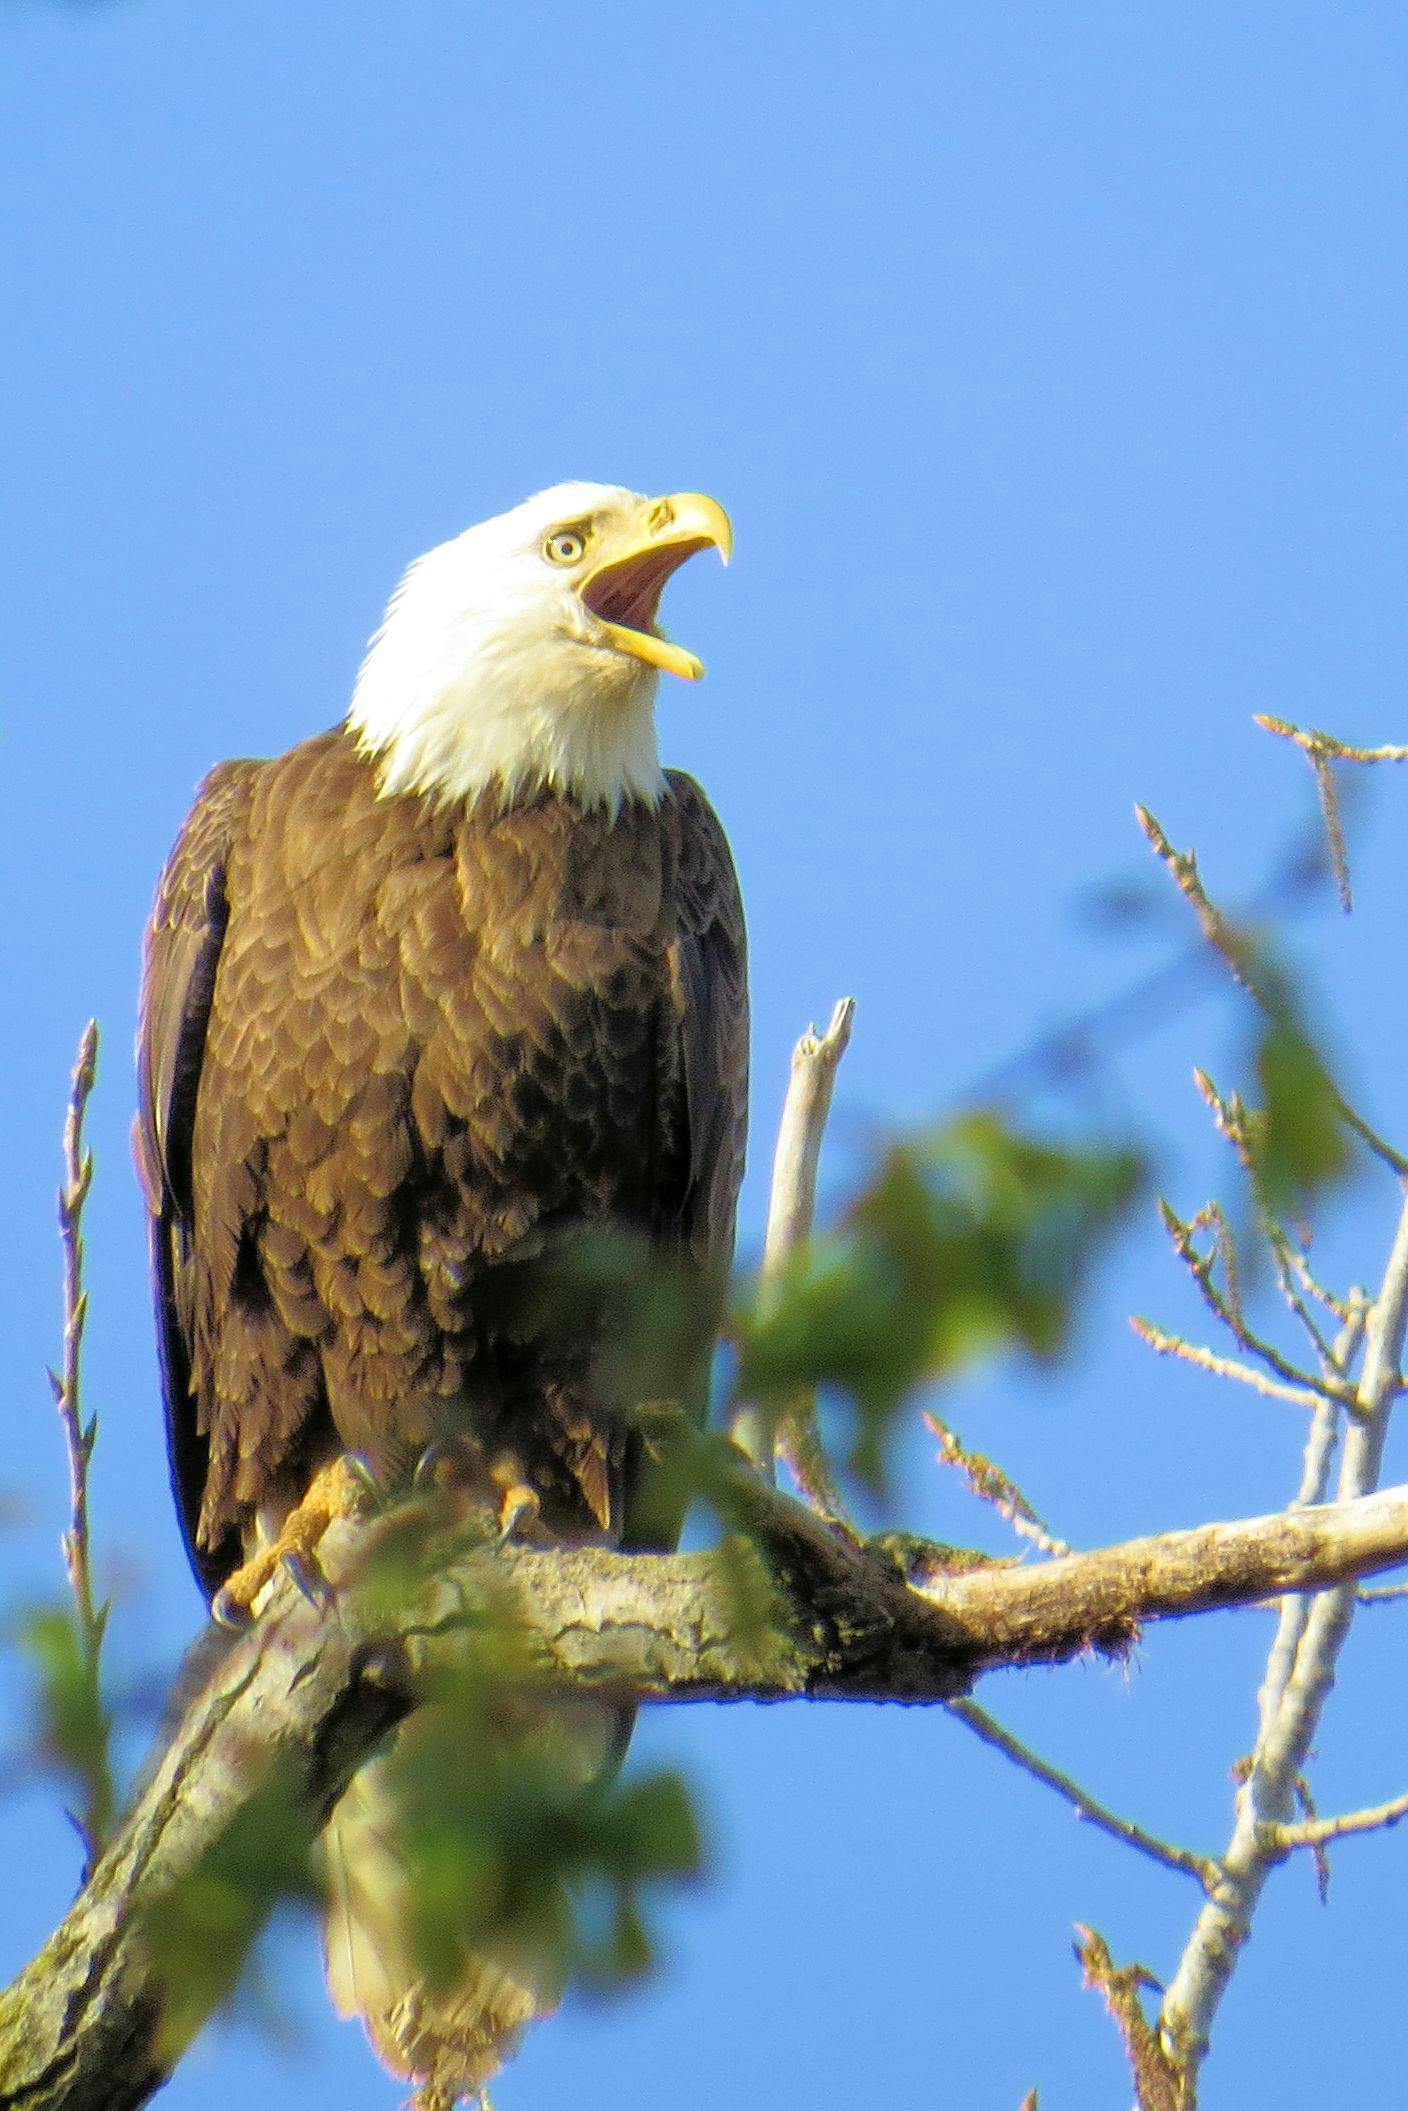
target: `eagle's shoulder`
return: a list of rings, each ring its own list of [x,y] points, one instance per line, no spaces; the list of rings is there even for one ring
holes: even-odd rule
[[[166,929],[188,925],[203,915],[210,876],[223,870],[232,838],[245,820],[256,778],[268,765],[257,759],[243,758],[218,763],[202,780],[161,874],[148,930],[148,941]]]
[[[741,949],[744,942],[742,906],[732,854],[724,828],[701,785],[688,773],[672,768],[666,772],[667,794],[659,810],[672,855],[677,906],[683,928],[699,931],[720,920],[728,926],[732,942]]]

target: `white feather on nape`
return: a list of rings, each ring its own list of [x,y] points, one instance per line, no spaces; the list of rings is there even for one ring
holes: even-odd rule
[[[653,667],[595,641],[572,583],[542,558],[542,536],[555,522],[638,500],[618,487],[571,483],[556,487],[432,550],[411,565],[393,596],[358,676],[347,721],[361,751],[376,759],[382,794],[415,793],[458,804],[488,794],[508,806],[548,789],[614,813],[629,799],[655,805],[665,790],[652,712],[659,675]]]

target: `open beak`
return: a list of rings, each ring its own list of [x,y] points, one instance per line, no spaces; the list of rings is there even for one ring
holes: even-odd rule
[[[660,636],[655,626],[660,597],[668,578],[690,557],[706,547],[716,547],[726,566],[732,550],[732,529],[727,515],[712,497],[685,492],[645,502],[624,553],[613,555],[585,578],[578,589],[581,601],[597,620],[612,648],[688,680],[699,680],[705,671],[698,657]]]

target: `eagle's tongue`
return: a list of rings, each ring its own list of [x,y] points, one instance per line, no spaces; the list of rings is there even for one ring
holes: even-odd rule
[[[692,555],[708,546],[706,538],[699,538],[645,549],[603,569],[586,582],[581,591],[582,603],[602,620],[625,629],[648,632],[653,628],[664,586],[672,574]]]

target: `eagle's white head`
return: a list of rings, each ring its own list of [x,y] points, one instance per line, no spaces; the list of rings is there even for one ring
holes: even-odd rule
[[[655,619],[663,584],[689,556],[712,544],[727,563],[731,547],[730,521],[715,501],[694,492],[651,499],[618,487],[565,482],[467,531],[416,560],[402,578],[360,671],[347,721],[361,750],[377,760],[379,789],[465,802],[487,793],[509,804],[547,788],[614,811],[627,799],[656,803],[664,787],[652,714],[659,669],[697,680],[704,672],[697,658],[660,636]]]

